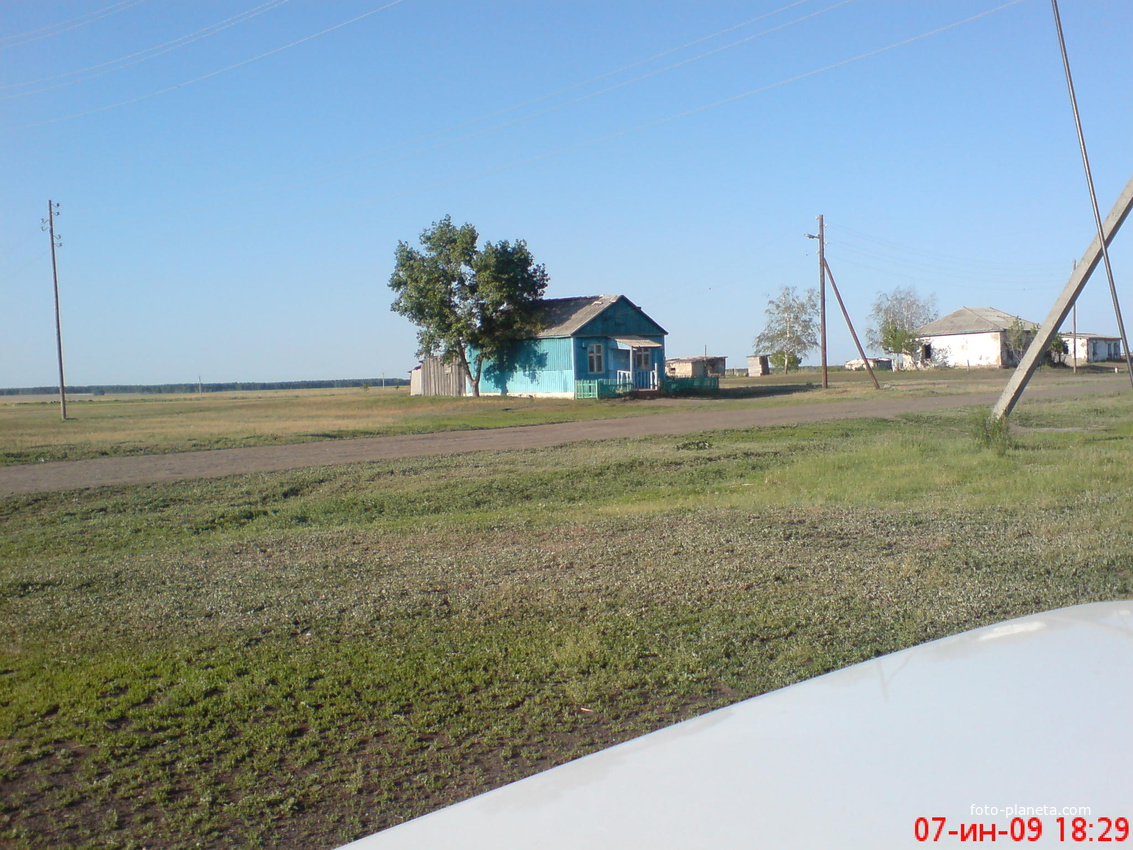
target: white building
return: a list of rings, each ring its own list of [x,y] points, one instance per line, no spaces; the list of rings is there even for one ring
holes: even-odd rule
[[[993,308],[975,308],[963,307],[916,330],[921,342],[919,355],[916,359],[919,367],[988,368],[1014,367],[1038,328],[1037,324]],[[1019,326],[1024,332],[1021,346],[1012,346],[1009,331]]]
[[[1123,355],[1120,337],[1102,336],[1095,334],[1062,332],[1062,336],[1068,347],[1068,352],[1062,361],[1067,365],[1084,365],[1089,363],[1119,361],[1123,359]]]

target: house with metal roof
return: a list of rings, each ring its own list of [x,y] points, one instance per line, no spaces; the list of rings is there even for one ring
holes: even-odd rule
[[[654,391],[660,387],[665,366],[665,337],[668,332],[623,295],[604,295],[585,297],[546,299],[539,304],[541,330],[534,338],[517,343],[505,359],[486,363],[480,385],[480,394],[573,398],[607,397],[633,391]],[[431,358],[418,367],[425,379],[418,381],[416,394],[464,395],[468,387],[451,385],[453,369]]]
[[[584,297],[545,299],[540,306],[543,329],[533,339],[519,342],[505,362],[486,364],[480,388],[481,395],[494,394],[571,398],[602,397],[628,391],[650,391],[658,389],[665,362],[665,330],[639,307],[622,294]]]
[[[963,307],[915,330],[921,344],[915,366],[921,367],[990,368],[1014,367],[1039,326],[1035,323],[993,308],[977,308]],[[905,367],[909,367],[908,358],[903,358]]]

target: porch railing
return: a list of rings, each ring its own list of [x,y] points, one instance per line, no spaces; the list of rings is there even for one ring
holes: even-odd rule
[[[634,388],[640,390],[657,390],[657,373],[647,370],[636,370],[634,373]]]
[[[713,392],[719,389],[719,377],[677,378],[661,376],[659,384],[655,373],[645,372],[618,372],[616,378],[576,380],[576,398],[614,398],[640,390],[659,390],[664,393],[672,395],[697,392]]]

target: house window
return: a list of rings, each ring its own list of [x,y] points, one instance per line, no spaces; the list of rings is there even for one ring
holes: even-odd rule
[[[588,363],[588,369],[590,374],[597,374],[604,373],[604,352],[602,343],[593,343],[588,345],[587,349]]]
[[[634,363],[634,368],[639,371],[651,371],[651,357],[649,349],[635,349],[633,353]]]

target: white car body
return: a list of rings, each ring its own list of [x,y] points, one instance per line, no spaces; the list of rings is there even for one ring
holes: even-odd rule
[[[978,840],[1013,844],[1031,846],[1066,846],[1117,838],[1120,818],[1133,819],[1133,602],[1107,602],[1071,607],[988,626],[865,662],[692,719],[503,787],[349,844],[350,850],[392,850],[396,848],[554,848],[592,850],[639,848],[864,848],[957,847]],[[1082,839],[1074,838],[1075,818],[1082,818]]]

